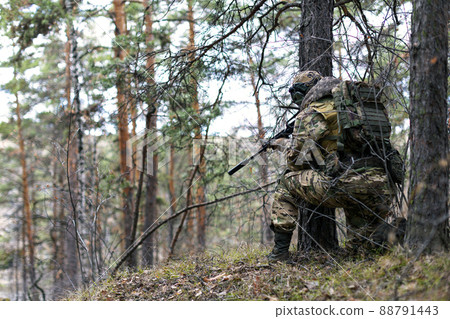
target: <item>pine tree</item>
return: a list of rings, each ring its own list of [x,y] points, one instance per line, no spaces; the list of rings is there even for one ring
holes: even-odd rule
[[[411,182],[409,190],[409,205],[407,233],[406,239],[409,246],[419,252],[436,252],[449,249],[449,221],[448,198],[449,179],[447,91],[448,69],[448,1],[429,1],[419,0],[413,2],[412,30],[411,39],[411,64],[410,93],[411,113],[410,117],[411,125],[410,133],[411,147]]]
[[[307,0],[302,2],[302,13],[300,21],[299,48],[299,67],[301,71],[310,70],[317,71],[323,76],[332,76],[332,50],[333,38],[332,33],[334,0],[319,1]],[[314,207],[305,203],[301,209],[299,214],[298,241],[298,250],[321,249],[332,249],[337,247],[337,236],[334,209],[330,209],[322,207]]]

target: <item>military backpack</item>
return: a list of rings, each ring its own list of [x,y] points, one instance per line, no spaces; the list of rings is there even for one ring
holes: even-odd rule
[[[342,154],[354,154],[360,157],[369,157],[379,159],[388,170],[394,182],[399,183],[403,180],[404,174],[403,162],[397,150],[391,146],[390,140],[391,128],[386,109],[382,101],[382,91],[378,86],[370,85],[364,82],[343,81],[332,90],[332,94],[338,115],[337,117],[339,129],[338,139],[337,143],[338,147],[338,152]]]

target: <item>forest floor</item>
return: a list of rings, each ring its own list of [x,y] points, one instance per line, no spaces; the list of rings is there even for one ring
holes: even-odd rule
[[[210,252],[197,256],[167,262],[151,269],[143,269],[133,272],[123,271],[112,277],[93,286],[89,289],[72,295],[68,300],[224,300],[446,300],[450,300],[450,253],[433,256],[423,256],[417,259],[407,256],[398,249],[383,255],[379,254],[354,257],[318,253],[307,256],[297,256],[295,263],[290,264],[282,263],[268,264],[266,256],[270,250],[266,248],[247,246],[225,252]]]

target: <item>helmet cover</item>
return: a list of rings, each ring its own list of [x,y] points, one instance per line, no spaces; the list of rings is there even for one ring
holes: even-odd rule
[[[297,74],[294,78],[292,86],[289,89],[293,102],[299,106],[300,106],[306,94],[322,77],[318,72],[314,71],[304,71]]]

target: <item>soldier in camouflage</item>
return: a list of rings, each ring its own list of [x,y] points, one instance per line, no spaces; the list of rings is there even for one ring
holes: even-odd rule
[[[384,224],[389,211],[394,193],[382,163],[373,158],[360,158],[339,154],[338,147],[339,126],[337,112],[331,91],[338,86],[340,81],[332,77],[323,77],[315,71],[306,71],[298,74],[294,79],[290,92],[294,103],[300,106],[300,112],[296,119],[295,125],[290,144],[286,151],[288,169],[280,179],[275,191],[271,219],[271,228],[274,232],[275,246],[268,257],[270,261],[285,260],[289,257],[289,246],[296,224],[299,206],[305,202],[312,205],[344,209],[348,229],[347,233],[350,237],[349,244],[358,245],[361,239],[372,238],[377,229]],[[275,143],[271,148],[279,148],[280,143]]]

